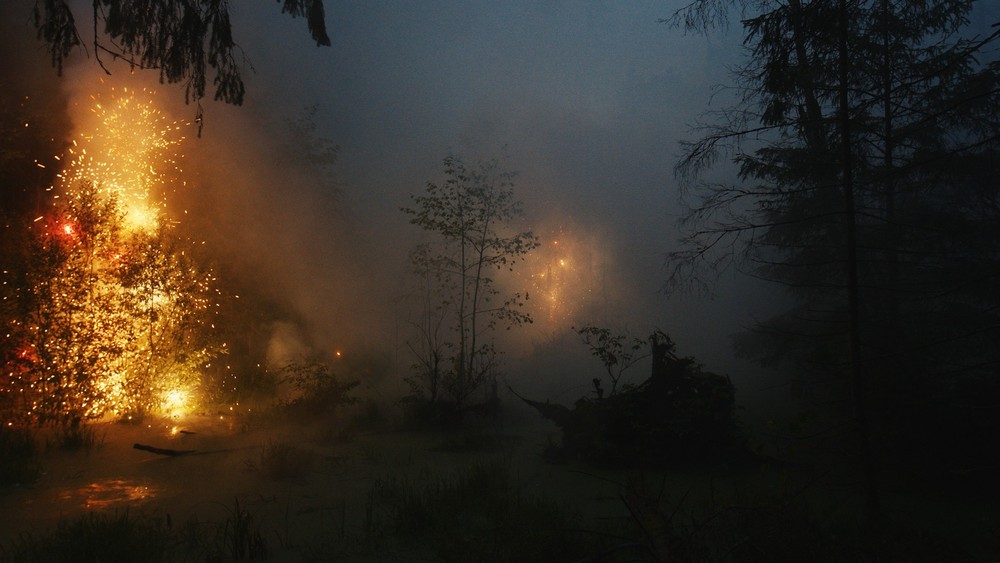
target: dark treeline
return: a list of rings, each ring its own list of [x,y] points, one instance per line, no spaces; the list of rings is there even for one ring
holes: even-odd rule
[[[926,477],[957,479],[957,475],[987,475],[999,462],[989,438],[997,429],[998,305],[1000,189],[997,182],[1000,85],[995,50],[1000,27],[975,33],[969,24],[974,1],[917,2],[884,0],[824,2],[741,2],[747,59],[734,73],[736,103],[707,117],[698,139],[688,143],[676,169],[691,198],[684,249],[671,255],[671,287],[711,282],[710,275],[732,267],[786,286],[792,305],[736,337],[738,351],[767,365],[781,364],[792,370],[795,390],[823,409],[829,436],[839,435],[863,470],[871,517],[879,518],[879,473],[900,466]],[[672,24],[702,32],[724,21],[731,3],[702,0],[673,15]],[[738,166],[739,180],[723,184],[706,182],[702,173],[723,158]]]

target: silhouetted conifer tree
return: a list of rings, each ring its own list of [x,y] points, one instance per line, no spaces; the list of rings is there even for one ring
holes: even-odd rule
[[[791,0],[787,2],[742,2],[748,59],[734,74],[741,94],[732,106],[714,114],[702,138],[687,144],[676,171],[693,195],[684,247],[671,255],[670,287],[706,282],[705,273],[735,267],[788,287],[792,307],[737,338],[739,350],[764,363],[790,362],[821,387],[821,395],[853,396],[853,418],[859,424],[872,510],[877,507],[867,440],[876,438],[887,448],[899,443],[905,427],[934,396],[976,378],[993,378],[1000,356],[992,344],[998,327],[1000,252],[998,189],[996,181],[1000,91],[996,60],[985,60],[999,35],[995,28],[979,34],[969,29],[973,1],[905,2],[890,0],[842,0],[838,2]],[[703,31],[724,18],[725,1],[701,0],[675,14],[672,23]],[[726,157],[738,165],[739,181],[721,184],[701,182],[701,172]],[[869,412],[882,423],[876,437],[867,421]]]

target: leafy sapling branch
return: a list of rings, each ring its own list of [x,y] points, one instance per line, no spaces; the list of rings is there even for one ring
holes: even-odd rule
[[[444,183],[427,182],[424,194],[410,194],[414,206],[401,209],[411,217],[410,222],[431,236],[416,247],[409,257],[424,302],[416,326],[421,344],[408,346],[418,356],[416,377],[408,379],[414,390],[430,391],[430,402],[449,401],[460,412],[478,391],[494,387],[500,352],[493,345],[490,333],[498,327],[511,328],[532,322],[531,316],[523,309],[526,296],[517,293],[504,295],[493,274],[513,270],[516,264],[538,245],[537,237],[531,231],[517,231],[516,225],[522,213],[521,203],[514,198],[513,185],[514,173],[501,168],[498,161],[479,162],[475,167],[466,166],[457,156],[444,158]]]
[[[613,334],[611,329],[592,326],[586,326],[581,328],[573,328],[587,346],[592,355],[600,360],[605,369],[607,377],[611,384],[609,396],[615,396],[618,391],[618,385],[624,373],[637,362],[649,356],[649,352],[643,352],[647,347],[647,341],[637,338],[629,338],[627,334]],[[599,400],[604,397],[604,389],[600,378],[595,378],[593,382],[595,394]]]

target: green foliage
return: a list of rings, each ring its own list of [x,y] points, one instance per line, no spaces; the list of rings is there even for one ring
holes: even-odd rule
[[[418,245],[411,255],[411,264],[420,282],[419,293],[423,306],[416,323],[418,343],[409,345],[416,358],[415,375],[408,380],[416,395],[432,403],[449,402],[459,413],[484,390],[487,402],[494,399],[499,355],[487,333],[501,326],[509,329],[531,321],[530,315],[523,311],[525,295],[502,296],[493,276],[495,272],[512,271],[517,262],[539,245],[537,239],[529,230],[508,234],[523,211],[513,195],[513,173],[502,170],[497,161],[483,162],[470,169],[456,156],[444,158],[444,184],[427,183],[425,195],[410,195],[415,207],[401,210],[412,217],[411,222],[433,236],[433,241]]]

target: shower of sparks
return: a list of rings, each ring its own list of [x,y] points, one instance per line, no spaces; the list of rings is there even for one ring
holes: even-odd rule
[[[113,88],[106,96],[93,96],[94,126],[78,135],[65,158],[56,157],[64,166],[54,190],[54,212],[37,218],[32,225],[37,247],[32,250],[36,264],[25,276],[29,284],[22,297],[33,303],[34,313],[13,323],[7,336],[23,343],[0,390],[20,397],[27,420],[51,417],[126,417],[149,412],[178,417],[190,412],[196,402],[201,370],[220,352],[202,336],[211,332],[210,311],[218,307],[213,272],[203,270],[185,249],[190,243],[174,235],[172,222],[164,221],[167,191],[178,182],[178,148],[183,140],[182,124],[172,122],[153,105],[151,91]]]
[[[550,328],[557,329],[565,328],[578,321],[577,316],[591,307],[603,292],[603,273],[598,254],[594,247],[563,227],[542,238],[542,245],[528,257],[526,270],[530,272],[529,285],[529,301],[537,322],[545,322]]]
[[[92,130],[79,134],[68,150],[67,165],[58,176],[63,190],[70,192],[85,181],[93,182],[101,195],[118,199],[124,213],[126,227],[135,230],[152,230],[156,228],[165,204],[165,188],[173,173],[180,171],[177,156],[177,149],[184,139],[182,131],[186,123],[171,120],[152,104],[153,93],[145,89],[112,88],[106,96],[91,96],[93,103],[91,110],[98,124]]]

